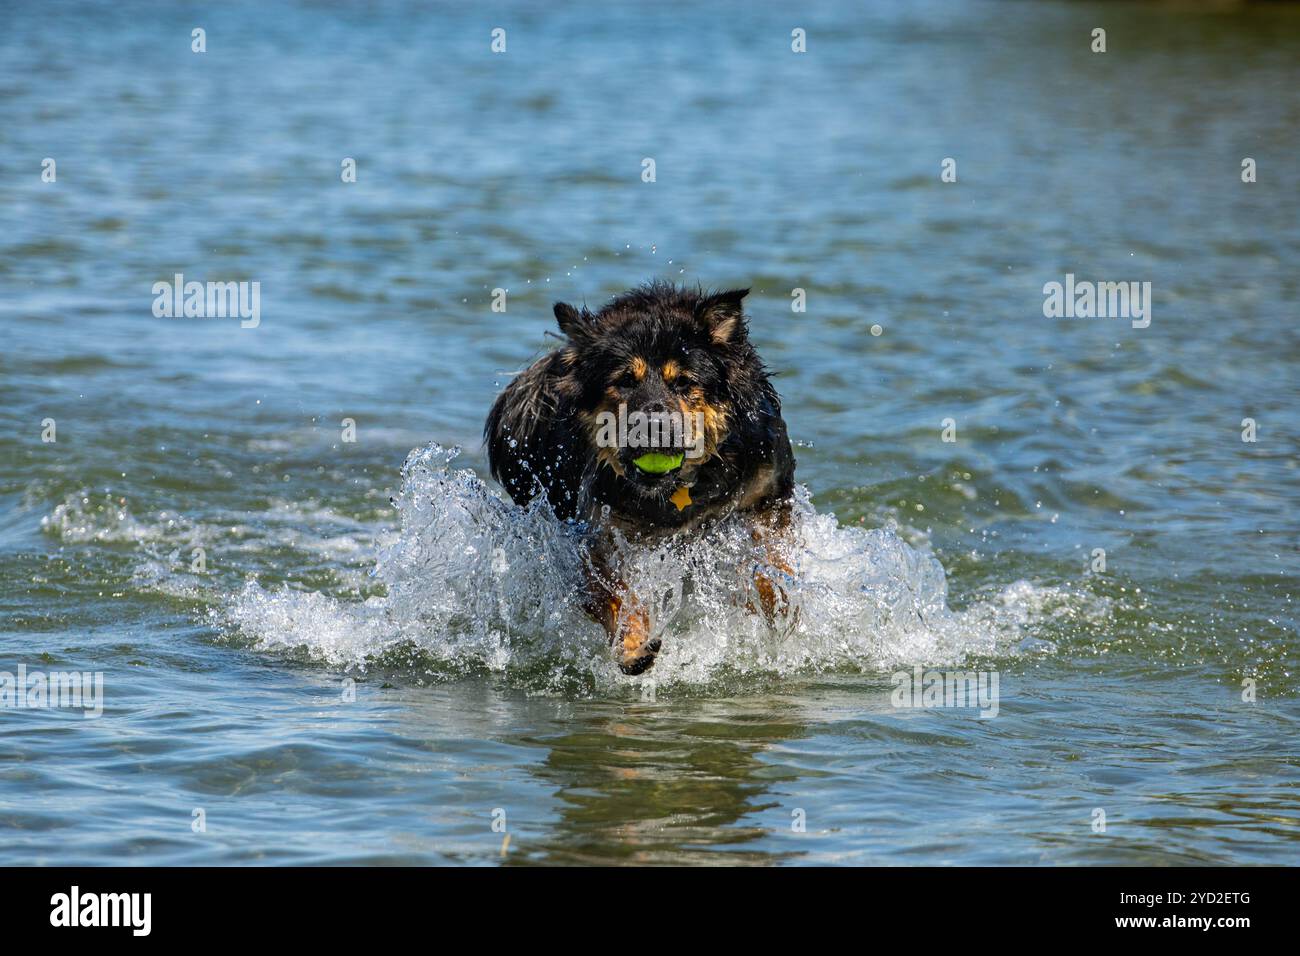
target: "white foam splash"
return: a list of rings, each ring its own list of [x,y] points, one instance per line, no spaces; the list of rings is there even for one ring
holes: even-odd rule
[[[229,622],[267,648],[298,650],[335,665],[363,667],[418,660],[430,671],[480,669],[517,676],[529,685],[553,689],[641,680],[620,675],[601,630],[580,609],[581,561],[578,533],[554,519],[543,501],[520,509],[469,470],[450,467],[458,452],[433,444],[412,453],[403,469],[403,488],[396,502],[402,530],[380,554],[373,573],[386,586],[386,595],[355,603],[286,588],[270,591],[250,581],[226,612]],[[790,598],[791,612],[774,628],[745,605],[757,606],[752,570],[763,563],[743,525],[734,522],[690,539],[625,549],[624,579],[653,607],[654,629],[664,643],[652,674],[658,684],[707,684],[729,675],[868,671],[917,662],[940,664],[1015,652],[1055,591],[1016,581],[994,599],[960,612],[948,608],[946,576],[937,558],[906,543],[893,531],[840,526],[832,515],[817,514],[805,489],[800,488],[795,508],[796,551],[788,577],[770,569]]]
[[[133,515],[125,498],[108,493],[94,494],[85,489],[65,498],[52,512],[41,520],[42,531],[69,543],[131,543],[138,544],[163,540],[177,531],[188,532],[191,526],[182,516],[163,511],[152,521],[140,521]]]
[[[259,512],[209,513],[204,520],[169,510],[135,513],[126,497],[111,491],[93,492],[83,489],[68,496],[40,521],[43,532],[67,544],[131,545],[136,548],[132,584],[139,588],[197,601],[213,601],[222,598],[218,582],[233,569],[264,563],[269,556],[284,563],[304,559],[329,572],[339,586],[356,590],[368,584],[368,575],[376,548],[385,541],[384,533],[371,522],[334,511],[313,500],[299,501],[273,499]],[[196,549],[204,550],[204,560],[214,565],[201,573],[192,572]]]

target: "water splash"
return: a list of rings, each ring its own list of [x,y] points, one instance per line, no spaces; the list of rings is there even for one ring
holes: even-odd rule
[[[162,540],[179,529],[187,532],[191,526],[183,517],[169,512],[161,512],[152,522],[136,519],[124,497],[107,492],[97,493],[84,489],[68,496],[41,520],[42,531],[67,543],[134,544],[138,545]]]
[[[248,582],[225,613],[226,621],[266,648],[296,651],[332,664],[360,668],[414,667],[434,675],[479,671],[496,672],[548,691],[627,683],[614,664],[602,630],[581,611],[582,554],[579,530],[556,520],[543,500],[521,508],[507,501],[471,470],[451,466],[459,451],[432,444],[411,454],[403,468],[403,487],[396,501],[401,533],[380,552],[373,573],[387,592],[360,603]],[[873,671],[910,663],[945,664],[976,656],[1012,654],[1033,644],[1032,625],[1059,596],[1054,590],[1016,581],[995,598],[959,612],[949,608],[945,573],[937,558],[906,543],[894,531],[840,526],[832,514],[819,514],[801,486],[794,506],[795,551],[790,575],[766,566],[742,522],[725,523],[708,532],[651,546],[624,546],[624,579],[651,605],[655,630],[664,644],[652,674],[658,685],[707,685],[731,675],[769,676],[845,671]],[[791,608],[774,626],[746,608],[757,606],[753,571],[759,566],[781,583]]]

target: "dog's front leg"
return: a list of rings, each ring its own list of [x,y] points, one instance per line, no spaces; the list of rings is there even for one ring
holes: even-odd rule
[[[788,596],[785,591],[772,577],[768,568],[786,575],[793,575],[787,556],[791,549],[792,541],[790,508],[788,504],[777,504],[769,510],[758,515],[752,530],[752,541],[762,552],[766,560],[766,567],[757,566],[754,573],[754,581],[763,613],[769,624],[774,624],[777,615],[786,617],[790,605]]]
[[[659,640],[650,640],[650,617],[646,608],[617,573],[606,551],[598,543],[592,546],[585,564],[586,578],[586,591],[584,606],[585,611],[604,628],[612,645],[618,645],[620,670],[629,675],[641,674],[652,666],[661,645]]]

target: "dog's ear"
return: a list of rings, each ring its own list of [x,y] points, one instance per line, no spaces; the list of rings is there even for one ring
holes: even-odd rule
[[[720,345],[731,344],[742,340],[746,334],[746,329],[742,301],[749,291],[747,288],[726,291],[713,294],[701,299],[695,307],[695,315],[714,342]]]
[[[571,340],[582,338],[590,334],[592,314],[584,307],[581,311],[566,303],[556,302],[553,307],[553,311],[560,329],[563,334]]]

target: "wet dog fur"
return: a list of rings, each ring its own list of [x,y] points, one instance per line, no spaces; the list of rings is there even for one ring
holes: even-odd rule
[[[559,519],[581,522],[588,531],[585,608],[607,631],[625,673],[636,674],[650,668],[659,649],[647,608],[620,577],[610,532],[615,527],[632,539],[651,540],[667,535],[692,532],[721,517],[739,513],[752,523],[752,535],[767,567],[787,572],[782,546],[788,532],[795,463],[778,396],[750,339],[742,302],[748,290],[707,293],[656,281],[620,295],[596,312],[557,302],[553,312],[565,341],[515,377],[496,400],[486,421],[485,436],[491,471],[516,503],[525,504],[543,493]],[[683,457],[667,472],[643,470],[637,463],[648,449],[636,440],[613,445],[599,428],[613,415],[630,410],[648,415],[678,414],[702,426],[689,448],[680,434],[662,451]],[[768,619],[786,610],[785,594],[766,572],[758,571],[755,580],[759,601]]]

